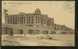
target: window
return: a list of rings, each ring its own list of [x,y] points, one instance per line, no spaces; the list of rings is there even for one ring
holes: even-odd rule
[[[31,17],[31,23],[33,24],[34,23],[33,20],[34,20],[32,15]]]
[[[43,34],[48,34],[48,31],[43,31]]]
[[[6,33],[10,35],[11,36],[13,36],[13,29],[11,28],[7,28],[6,32],[7,31]]]
[[[39,34],[40,30],[35,30],[34,34],[35,32],[35,34]]]
[[[25,15],[23,18],[24,23],[23,21],[24,25],[25,23]]]
[[[23,30],[21,29],[18,30],[20,34],[23,34]]]
[[[28,34],[33,34],[34,32],[34,30],[30,29],[28,30]]]
[[[51,34],[56,34],[56,32],[55,31],[51,31]]]
[[[20,23],[23,24],[23,16],[21,16],[20,19]]]

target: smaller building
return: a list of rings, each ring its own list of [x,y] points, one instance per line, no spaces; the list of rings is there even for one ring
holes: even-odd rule
[[[74,32],[74,30],[64,25],[55,24],[55,32],[58,34],[73,34]]]

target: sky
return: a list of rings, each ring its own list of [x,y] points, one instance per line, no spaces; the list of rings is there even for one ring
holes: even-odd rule
[[[5,18],[4,14],[3,9],[7,9],[9,11],[6,13],[11,14],[18,14],[20,12],[30,13],[34,13],[35,9],[38,8],[40,9],[42,14],[47,14],[48,16],[49,17],[54,18],[54,22],[57,24],[65,25],[73,29],[74,29],[75,21],[75,1],[3,1],[2,4],[2,22],[4,23],[5,22],[4,18]]]

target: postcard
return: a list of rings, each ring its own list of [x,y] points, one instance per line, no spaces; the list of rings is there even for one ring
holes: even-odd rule
[[[75,44],[75,29],[74,24],[75,26],[74,22],[75,24],[75,1],[2,1],[2,43],[1,41],[3,47],[4,46],[73,46],[74,48]]]

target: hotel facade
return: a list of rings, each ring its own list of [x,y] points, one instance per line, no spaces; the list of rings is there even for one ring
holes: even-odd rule
[[[42,14],[39,8],[36,8],[34,13],[24,13],[22,12],[18,14],[12,15],[6,15],[5,18],[5,26],[4,24],[5,27],[4,28],[5,32],[3,33],[10,34],[8,33],[19,34],[49,34],[62,33],[73,33],[73,30],[64,25],[59,25],[54,23],[54,18],[47,17],[49,16],[46,14]]]

